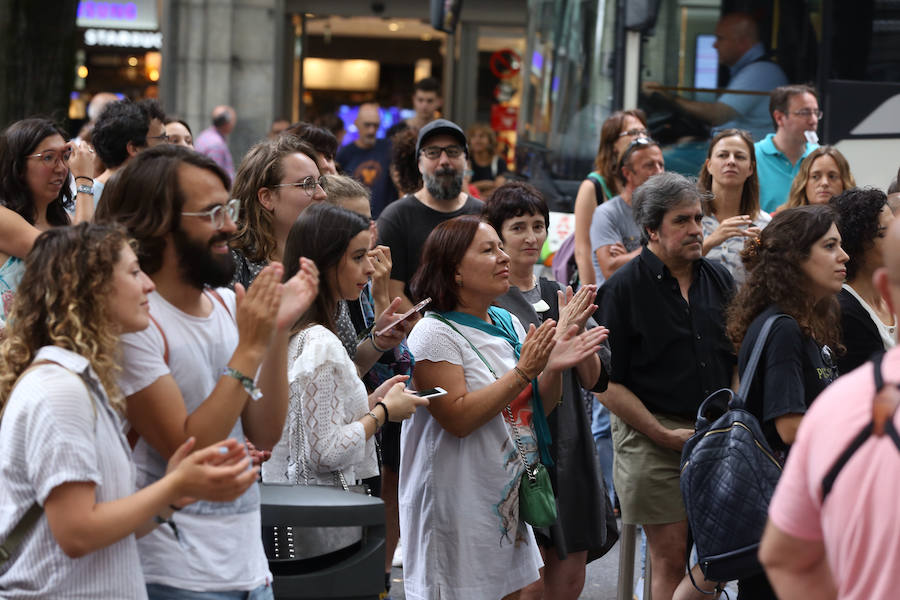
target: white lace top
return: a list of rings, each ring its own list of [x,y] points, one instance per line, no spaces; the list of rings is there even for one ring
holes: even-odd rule
[[[289,409],[280,441],[273,449],[271,458],[262,465],[263,482],[286,482],[305,485],[336,485],[336,472],[340,470],[348,483],[377,475],[378,469],[374,438],[366,439],[363,425],[358,421],[369,410],[368,395],[354,364],[336,335],[322,325],[314,325],[292,336],[289,346]]]

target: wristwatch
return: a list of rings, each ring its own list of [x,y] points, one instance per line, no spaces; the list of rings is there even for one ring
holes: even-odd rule
[[[76,188],[76,193],[82,193],[87,194],[93,196],[94,194],[92,185],[80,184]]]

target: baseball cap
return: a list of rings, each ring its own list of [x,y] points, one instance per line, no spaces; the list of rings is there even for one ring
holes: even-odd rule
[[[452,136],[462,146],[467,156],[468,155],[467,140],[464,132],[457,124],[445,119],[437,119],[425,125],[419,132],[416,148],[416,157],[418,157],[425,141],[429,138],[442,134]]]

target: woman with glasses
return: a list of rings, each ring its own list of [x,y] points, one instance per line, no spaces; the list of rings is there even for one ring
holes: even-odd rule
[[[271,261],[281,261],[288,232],[299,215],[310,205],[325,200],[326,194],[316,161],[317,156],[312,146],[292,135],[283,135],[274,141],[264,141],[254,145],[245,156],[236,173],[232,189],[232,196],[241,201],[241,213],[238,220],[238,230],[231,244],[236,266],[234,283],[241,283],[246,289],[264,267]]]
[[[801,164],[799,170],[792,183],[785,208],[817,204],[826,204],[834,197],[846,190],[856,186],[848,161],[834,146],[821,146],[810,153]]]
[[[750,237],[741,255],[748,278],[730,303],[727,313],[727,333],[739,350],[738,369],[743,372],[765,321],[772,315],[781,314],[791,317],[776,319],[769,333],[746,402],[746,408],[758,419],[769,445],[783,464],[794,441],[803,415],[815,399],[839,374],[833,363],[834,353],[842,351],[840,336],[840,312],[837,297],[845,278],[848,257],[842,248],[836,212],[828,205],[813,205],[784,210],[776,214],[757,239]],[[764,573],[739,581],[739,598],[757,600],[776,599]]]
[[[771,219],[770,215],[759,208],[759,182],[756,170],[756,157],[753,140],[747,131],[736,129],[726,129],[717,134],[710,143],[707,156],[698,178],[698,187],[712,196],[704,205],[703,228],[703,253],[706,258],[720,263],[727,268],[737,282],[741,283],[746,275],[739,258],[747,237],[756,237]]]
[[[598,205],[612,198],[620,192],[620,182],[616,174],[621,153],[634,140],[640,137],[650,137],[647,129],[645,113],[639,109],[616,111],[606,119],[601,128],[600,142],[594,164],[594,169],[581,184],[577,193],[574,210],[575,226],[574,240],[575,246],[574,252],[578,278],[581,284],[596,284],[598,279],[596,275],[600,270],[591,247],[590,228],[593,215]]]
[[[147,597],[136,540],[160,525],[179,535],[172,512],[195,500],[224,501],[238,497],[256,481],[257,470],[248,468],[245,447],[233,439],[193,452],[194,437],[185,442],[173,454],[164,477],[140,490],[135,487],[136,474],[131,449],[123,433],[126,403],[116,382],[120,335],[149,327],[148,296],[155,285],[141,270],[129,240],[121,227],[83,224],[44,231],[26,260],[27,268],[13,308],[7,339],[0,348],[0,482],[0,538],[8,547],[16,536],[20,540],[0,569],[0,595],[4,598],[57,598],[138,599]]]
[[[0,321],[5,321],[6,313],[24,270],[23,258],[38,232],[58,226],[90,220],[93,215],[94,204],[92,195],[93,153],[87,144],[75,145],[66,141],[65,132],[50,120],[42,118],[31,118],[12,123],[0,136],[0,204],[17,214],[22,220],[0,213],[0,231],[10,230],[11,236],[0,235]],[[72,192],[73,179],[77,190],[74,198]],[[74,210],[74,216],[70,216],[68,210]]]

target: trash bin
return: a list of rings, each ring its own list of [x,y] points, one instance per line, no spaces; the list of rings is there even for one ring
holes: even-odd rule
[[[262,483],[260,487],[263,540],[273,577],[273,589],[276,600],[299,599],[376,600],[384,588],[385,542],[385,511],[383,502],[377,498],[328,487]],[[304,536],[304,529],[322,527],[360,528],[360,534],[355,537],[356,541],[347,547],[318,556],[302,556],[294,551],[295,541]]]

